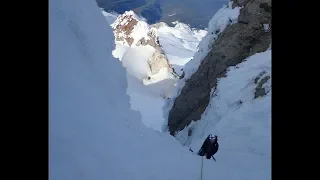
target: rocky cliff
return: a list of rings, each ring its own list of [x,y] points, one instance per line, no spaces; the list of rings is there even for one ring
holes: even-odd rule
[[[169,113],[168,120],[168,125],[171,136],[172,135],[181,130],[186,126],[190,124],[192,120],[196,121],[200,119],[202,114],[205,110],[209,102],[210,94],[211,90],[216,86],[217,79],[224,76],[228,67],[233,66],[243,61],[248,57],[256,53],[262,52],[268,49],[271,43],[271,0],[233,0],[233,8],[237,6],[242,7],[238,18],[238,22],[229,26],[221,33],[213,44],[212,48],[202,61],[198,69],[186,82],[179,95],[175,100],[172,108]]]

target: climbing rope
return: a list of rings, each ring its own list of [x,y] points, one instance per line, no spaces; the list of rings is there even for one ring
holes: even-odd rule
[[[203,156],[201,156],[201,179],[199,180],[202,180],[203,174]]]

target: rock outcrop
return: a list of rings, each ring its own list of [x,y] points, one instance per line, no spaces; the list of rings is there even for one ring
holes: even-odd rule
[[[167,64],[168,60],[165,54],[160,51],[162,50],[156,50],[154,54],[153,54],[151,58],[149,58],[148,62],[150,69],[152,73],[152,75],[157,73],[163,68],[168,68],[171,73],[174,71],[172,71],[172,67],[168,62]]]
[[[159,39],[157,33],[157,29],[154,27],[150,27],[147,23],[140,19],[135,15],[133,11],[128,11],[123,14],[118,16],[114,23],[112,25],[114,32],[115,38],[117,42],[130,47],[145,46],[149,45],[155,49],[155,53],[149,58],[148,63],[151,71],[151,75],[157,74],[161,68],[167,68],[170,72],[174,72],[174,71],[160,45]]]
[[[265,96],[268,92],[263,86],[270,78],[270,76],[266,76],[262,78],[261,77],[257,77],[255,80],[255,84],[257,84],[257,87],[255,89],[255,94],[254,98],[256,99],[256,98]]]
[[[126,14],[126,13],[119,16],[118,17],[112,27],[113,27],[115,38],[117,42],[122,41],[124,45],[126,42],[130,47],[134,41],[134,39],[131,35],[135,25],[137,25],[138,21],[136,18],[134,18],[133,14]]]
[[[271,43],[271,0],[234,0],[233,6],[243,6],[238,17],[238,22],[229,26],[222,32],[214,43],[212,49],[202,61],[197,71],[187,80],[185,85],[182,89],[180,95],[176,98],[173,106],[169,113],[168,122],[169,130],[171,135],[174,135],[176,131],[180,131],[194,120],[195,121],[199,120],[202,114],[205,110],[209,102],[211,89],[216,86],[217,79],[225,75],[226,71],[229,66],[233,66],[240,63],[248,57],[256,53],[266,51]],[[268,30],[264,29],[268,24]]]

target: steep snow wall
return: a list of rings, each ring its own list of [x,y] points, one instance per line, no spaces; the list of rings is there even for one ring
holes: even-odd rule
[[[160,134],[146,127],[140,122],[141,116],[136,112],[130,110],[129,98],[126,94],[127,83],[125,69],[121,66],[120,61],[113,58],[111,53],[114,48],[114,38],[111,30],[94,0],[51,0],[49,4],[49,180],[68,180],[72,179],[83,180],[98,180],[113,179],[130,180],[135,179],[139,180],[174,179],[196,179],[199,175],[197,168],[200,164],[198,157],[192,156],[188,150],[184,148],[172,137],[166,134]]]

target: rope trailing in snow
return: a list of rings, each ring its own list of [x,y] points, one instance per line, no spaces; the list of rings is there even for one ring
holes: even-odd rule
[[[201,179],[199,180],[202,180],[203,174],[203,156],[201,156]]]

